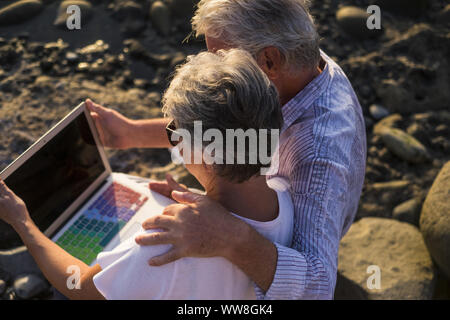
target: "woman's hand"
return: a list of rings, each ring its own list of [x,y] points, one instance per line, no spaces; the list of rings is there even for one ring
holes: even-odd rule
[[[30,218],[28,211],[24,202],[7,187],[4,181],[0,180],[0,218],[6,222],[14,227],[18,225],[23,224],[29,220]]]
[[[93,102],[88,98],[85,103],[95,123],[101,141],[104,146],[117,149],[126,149],[134,146],[132,140],[133,136],[133,126],[132,121],[116,111],[102,106]]]
[[[149,184],[149,189],[160,194],[165,196],[169,198],[172,198],[172,192],[175,191],[186,192],[190,190],[186,187],[186,186],[175,181],[171,174],[166,174],[166,181],[151,181]]]

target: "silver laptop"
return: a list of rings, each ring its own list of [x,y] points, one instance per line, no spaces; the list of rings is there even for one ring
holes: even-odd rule
[[[153,215],[161,214],[164,208],[174,201],[150,191],[145,185],[137,183],[134,178],[124,174],[112,172],[92,119],[83,102],[35,143],[1,173],[0,178],[25,202],[33,220],[40,230],[69,253],[90,265],[95,264],[98,253],[111,249],[140,230],[142,221]]]

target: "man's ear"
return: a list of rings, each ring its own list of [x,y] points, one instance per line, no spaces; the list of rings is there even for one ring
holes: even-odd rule
[[[284,63],[284,59],[280,51],[276,47],[270,46],[272,47],[267,47],[261,50],[257,55],[256,60],[261,69],[266,73],[270,80],[273,80],[278,78],[282,69]]]

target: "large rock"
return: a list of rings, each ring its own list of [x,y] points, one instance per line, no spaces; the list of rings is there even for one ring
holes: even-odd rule
[[[434,182],[427,196],[422,209],[420,220],[420,227],[423,237],[432,257],[439,267],[445,274],[450,279],[450,162],[447,162],[441,170]]]
[[[394,154],[400,158],[411,163],[421,163],[430,160],[429,154],[426,148],[416,139],[412,136],[401,130],[396,128],[384,127],[379,133],[384,143],[389,150]]]
[[[20,23],[35,16],[42,8],[42,2],[38,0],[22,0],[11,4],[1,9],[0,10],[0,25],[7,25],[11,24]]]
[[[24,275],[17,277],[13,284],[14,291],[19,299],[30,299],[34,297],[38,296],[44,293],[48,292],[50,287],[47,281],[36,275],[32,274]]]
[[[81,0],[69,0],[61,2],[58,11],[57,16],[54,22],[54,25],[63,28],[67,28],[67,20],[70,15],[71,14],[67,14],[67,8],[72,5],[75,5],[79,7],[81,12],[81,25],[89,20],[91,13],[92,6],[89,2]]]
[[[372,29],[372,30],[367,27],[367,21],[370,15],[364,10],[360,8],[352,6],[344,6],[337,11],[336,16],[337,21],[341,28],[347,33],[355,37],[360,38],[366,38],[376,36],[380,34],[382,29]]]
[[[432,261],[419,230],[415,227],[407,223],[403,223],[392,219],[376,218],[368,217],[355,222],[340,243],[338,270],[341,278],[337,283],[335,299],[345,298],[390,299],[431,299],[433,294],[435,282],[435,272]],[[367,271],[369,266],[378,266],[380,270],[380,289],[368,289],[368,279],[373,273]],[[345,296],[339,295],[345,291]]]

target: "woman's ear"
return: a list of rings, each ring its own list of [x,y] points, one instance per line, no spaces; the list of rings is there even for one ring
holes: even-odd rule
[[[278,78],[282,69],[284,61],[283,57],[281,53],[277,48],[273,47],[266,47],[260,51],[257,55],[256,60],[261,69],[266,73],[270,80],[273,80]]]

